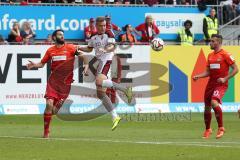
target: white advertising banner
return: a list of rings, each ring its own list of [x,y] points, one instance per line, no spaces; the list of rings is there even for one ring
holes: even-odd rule
[[[196,34],[201,34],[203,33],[202,29],[203,23],[203,19],[206,15],[203,13],[147,13],[144,15],[151,15],[155,21],[156,24],[159,28],[162,34],[176,34],[181,27],[182,27],[184,22],[187,20],[191,20],[193,24],[191,31]]]
[[[0,104],[5,105],[33,105],[44,104],[45,102],[44,96],[47,82],[47,74],[50,69],[46,64],[44,68],[40,68],[35,70],[27,70],[26,65],[28,61],[39,62],[47,50],[50,46],[31,45],[27,46],[16,45],[9,45],[5,46],[0,46],[0,56],[1,54],[0,63]],[[151,99],[150,92],[150,76],[146,77],[143,79],[140,77],[150,73],[150,50],[149,46],[122,46],[117,49],[116,54],[121,58],[122,72],[122,84],[126,86],[133,86],[137,103],[150,103]],[[89,76],[86,77],[82,75],[81,66],[78,67],[79,62],[77,57],[75,60],[74,81],[72,84],[72,89],[69,98],[73,100],[75,104],[96,104],[100,102],[96,99],[95,80],[94,75],[90,69],[89,72]],[[120,99],[125,97],[117,91],[117,95],[120,104],[124,101]],[[87,57],[90,62],[93,58],[93,52]],[[142,79],[142,81],[138,80]]]

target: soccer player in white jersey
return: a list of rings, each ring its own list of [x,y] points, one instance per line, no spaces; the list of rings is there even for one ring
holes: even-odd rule
[[[112,116],[113,122],[112,131],[116,128],[119,123],[121,119],[114,108],[112,103],[110,99],[107,95],[106,92],[106,88],[110,88],[122,91],[126,96],[128,99],[128,103],[131,103],[132,97],[132,87],[124,87],[121,85],[109,79],[108,79],[107,75],[109,71],[114,54],[114,50],[116,49],[115,39],[111,38],[108,38],[107,34],[105,34],[106,28],[106,24],[105,17],[97,17],[96,21],[97,35],[93,36],[89,41],[87,47],[83,47],[77,48],[81,51],[86,52],[92,52],[93,48],[95,51],[95,55],[99,63],[97,69],[96,79],[97,93],[97,97],[101,100],[103,105],[104,105],[108,112],[110,112]]]

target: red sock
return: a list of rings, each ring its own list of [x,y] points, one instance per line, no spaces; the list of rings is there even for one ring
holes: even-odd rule
[[[218,107],[214,107],[213,110],[214,110],[216,119],[218,123],[218,127],[223,127],[222,113],[222,110],[220,106],[216,106]]]
[[[49,126],[52,118],[52,114],[50,113],[44,113],[44,133],[49,132]]]
[[[209,129],[210,129],[211,119],[212,119],[212,115],[211,111],[205,111],[204,114],[204,118],[206,130]]]

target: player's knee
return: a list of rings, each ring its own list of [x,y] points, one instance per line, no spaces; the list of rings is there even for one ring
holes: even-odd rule
[[[104,95],[102,92],[98,91],[97,92],[97,97],[100,99],[102,99]]]
[[[204,108],[204,112],[211,112],[211,106],[207,106]]]
[[[46,103],[46,107],[45,111],[48,112],[52,112],[53,106],[53,100],[47,100]]]
[[[103,79],[104,80],[108,78],[104,75],[102,74],[101,74],[99,74],[96,78],[96,85],[98,86],[102,86]]]
[[[102,79],[100,78],[96,78],[96,83],[95,81],[96,85],[97,86],[102,86]]]
[[[212,99],[211,101],[211,105],[212,107],[216,107],[220,104],[219,103],[217,100]]]
[[[53,107],[52,110],[52,114],[55,115],[58,113],[59,109],[55,107]]]

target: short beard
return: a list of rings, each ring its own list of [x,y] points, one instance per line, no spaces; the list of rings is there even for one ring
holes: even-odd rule
[[[64,40],[58,39],[56,39],[56,43],[61,45],[65,43]]]

